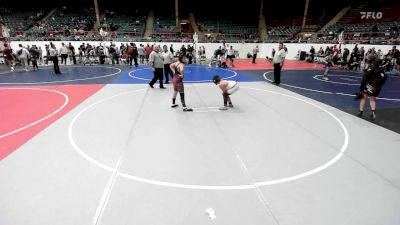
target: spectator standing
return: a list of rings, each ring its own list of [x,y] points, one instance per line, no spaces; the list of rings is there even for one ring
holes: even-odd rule
[[[19,44],[19,48],[17,52],[17,56],[18,58],[21,62],[21,64],[25,71],[29,71],[28,68],[28,57],[30,57],[30,54],[28,50],[21,45],[23,44]]]
[[[39,54],[39,64],[41,65],[43,62],[43,51],[40,45],[38,50]]]
[[[115,44],[111,44],[109,48],[109,56],[111,60],[111,64],[114,65],[115,65],[116,53],[116,49],[114,45]]]
[[[188,45],[187,50],[187,52],[188,64],[192,64],[193,57],[193,53],[194,49],[191,45]]]
[[[75,65],[78,63],[76,62],[75,49],[74,47],[70,42],[68,47],[72,58],[72,60],[74,65]]]
[[[148,64],[149,62],[149,57],[151,53],[153,50],[149,45],[148,43],[146,47],[145,46],[146,60]]]
[[[38,50],[36,46],[33,46],[29,49],[28,50],[31,56],[31,60],[33,68],[34,71],[39,69],[38,66],[37,60],[39,59],[39,54]]]
[[[100,44],[100,45],[97,49],[97,53],[99,56],[99,60],[101,65],[102,63],[102,66],[105,62],[105,56],[106,56],[104,47]]]
[[[315,52],[315,50],[313,46],[311,46],[310,52],[311,62],[314,62]]]
[[[59,51],[59,52],[61,56],[61,64],[67,64],[68,52],[68,50],[67,45],[66,47],[64,43],[61,43],[61,47]]]
[[[63,42],[62,45],[59,51],[61,56],[61,64],[65,64],[66,66],[66,60],[68,57],[68,49]]]
[[[130,45],[127,50],[127,52],[129,59],[129,64],[131,68],[132,66],[132,61],[134,61],[135,68],[136,67],[138,67],[138,63],[137,59],[138,55],[138,50],[135,44],[134,43],[130,43]]]
[[[4,43],[4,47],[5,49],[3,50],[3,54],[5,58],[5,62],[10,68],[11,72],[13,72],[15,71],[14,67],[15,63],[15,59],[13,53],[13,51],[10,46],[6,43]]]
[[[171,44],[169,49],[172,54],[174,55],[175,52],[173,48],[173,44]]]
[[[144,64],[145,57],[146,55],[143,44],[140,44],[139,48],[138,49],[139,58],[140,64]]]

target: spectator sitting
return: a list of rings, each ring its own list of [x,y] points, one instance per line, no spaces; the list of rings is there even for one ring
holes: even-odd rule
[[[324,56],[324,51],[322,47],[321,46],[318,52],[318,56]]]
[[[225,68],[227,68],[227,59],[225,54],[221,56],[218,61],[218,67]]]
[[[389,73],[389,75],[396,76],[400,76],[400,65],[396,65]]]
[[[348,69],[353,70],[359,70],[360,68],[360,63],[358,62],[356,57],[352,54],[348,63]]]
[[[347,60],[342,57],[340,57],[339,55],[336,57],[334,57],[334,64],[338,65],[339,67],[344,68],[347,66]]]

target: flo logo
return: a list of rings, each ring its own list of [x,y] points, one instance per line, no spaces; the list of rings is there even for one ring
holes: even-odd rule
[[[383,12],[360,12],[361,16],[361,19],[382,19],[383,14],[381,13]]]

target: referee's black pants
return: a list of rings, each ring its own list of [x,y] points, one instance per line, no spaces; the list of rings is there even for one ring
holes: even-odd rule
[[[52,58],[54,69],[54,73],[57,74],[61,74],[59,67],[59,63],[58,56],[53,56]]]
[[[166,83],[169,83],[169,76],[170,76],[172,80],[173,76],[173,73],[170,67],[170,64],[164,64],[164,72]]]
[[[257,54],[253,54],[253,58],[252,62],[253,64],[256,63]]]
[[[154,75],[154,76],[150,83],[148,84],[151,86],[153,86],[157,81],[158,79],[160,83],[160,88],[163,88],[163,76],[164,76],[163,72],[163,68],[155,68]]]
[[[275,63],[274,66],[274,83],[278,85],[280,84],[281,68],[282,70],[281,65],[280,63]]]

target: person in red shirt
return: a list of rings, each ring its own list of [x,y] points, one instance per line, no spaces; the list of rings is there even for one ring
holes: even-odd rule
[[[14,67],[15,63],[15,58],[13,54],[13,51],[9,45],[5,43],[4,45],[5,49],[3,50],[3,54],[4,56],[6,65],[10,66],[11,72],[13,72],[15,71]]]
[[[333,50],[334,55],[335,55],[339,53],[339,47],[338,49],[336,45],[334,45]]]
[[[153,50],[149,45],[148,43],[146,47],[145,48],[146,58],[147,64],[149,61],[149,56],[150,54]]]

